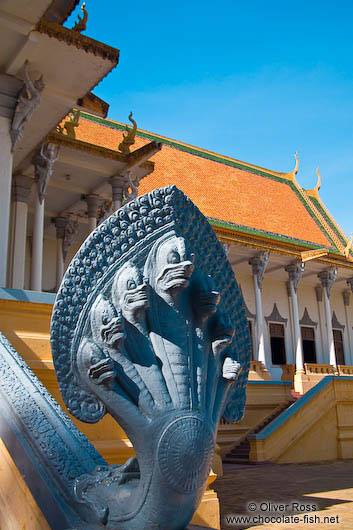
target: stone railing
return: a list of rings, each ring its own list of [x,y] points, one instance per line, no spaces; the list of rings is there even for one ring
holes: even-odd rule
[[[343,376],[348,376],[346,375],[352,376],[353,374],[353,366],[349,365],[338,365],[337,368],[338,371],[338,375]]]
[[[262,362],[260,361],[251,360],[250,363],[249,380],[271,380],[271,378],[270,374]]]
[[[295,364],[288,364],[284,365],[281,365],[282,371],[281,381],[285,381],[292,382],[292,384],[294,380],[295,368]]]
[[[335,371],[332,365],[321,364],[311,363],[305,363],[304,365],[305,369],[305,373],[308,375],[318,375],[323,376],[330,375],[334,375]]]

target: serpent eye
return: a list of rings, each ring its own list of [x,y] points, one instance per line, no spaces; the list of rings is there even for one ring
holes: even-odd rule
[[[100,361],[100,359],[97,355],[93,355],[91,358],[91,364],[95,365],[96,364]]]
[[[107,325],[109,323],[110,319],[108,314],[106,313],[104,313],[102,317],[102,321],[103,325]]]
[[[129,279],[131,280],[128,280],[127,285],[127,289],[130,290],[135,289],[137,287],[136,283],[133,279]]]
[[[167,263],[172,264],[180,263],[181,260],[180,255],[177,251],[173,250],[171,251],[170,251],[167,257]]]

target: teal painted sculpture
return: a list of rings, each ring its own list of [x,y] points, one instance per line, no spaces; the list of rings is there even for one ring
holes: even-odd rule
[[[64,400],[71,413],[82,421],[95,423],[108,413],[122,426],[133,444],[137,456],[122,466],[100,466],[92,473],[82,475],[75,480],[74,494],[83,518],[107,529],[132,530],[184,530],[201,500],[211,466],[218,423],[223,413],[228,421],[240,420],[243,412],[250,353],[249,337],[242,297],[222,247],[206,219],[186,196],[173,185],[139,197],[118,210],[91,234],[73,260],[67,271],[58,294],[52,318],[52,350],[57,377]]]

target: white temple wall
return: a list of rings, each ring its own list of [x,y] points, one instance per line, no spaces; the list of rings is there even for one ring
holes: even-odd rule
[[[335,312],[338,322],[345,328],[342,329],[344,348],[344,352],[345,360],[346,364],[351,364],[351,350],[349,342],[353,337],[348,335],[352,333],[352,328],[348,329],[347,328],[345,309],[341,290],[335,289],[337,290],[332,289],[330,300],[331,302],[331,313]],[[347,313],[352,312],[352,305],[347,306]],[[335,325],[333,325],[333,329],[337,329]]]
[[[326,334],[326,330],[323,309],[323,303],[320,301],[322,315],[321,316],[314,286],[308,285],[304,283],[299,283],[297,294],[298,294],[298,303],[299,317],[300,321],[303,319],[305,310],[306,308],[310,319],[318,325],[314,327],[316,355],[318,364],[327,364],[325,358],[325,352],[327,349],[325,346],[327,342],[325,338],[324,333]],[[324,346],[323,344],[323,338],[324,340]]]
[[[267,367],[273,380],[280,380],[282,375],[282,370],[280,366],[272,364],[271,345],[269,330],[269,324],[277,321],[274,319],[266,320],[266,317],[270,317],[272,315],[275,303],[279,313],[282,318],[288,320],[284,325],[284,333],[286,356],[287,365],[294,363],[293,352],[292,327],[286,286],[285,282],[267,277],[265,273],[262,285],[262,301],[264,320],[264,334],[265,342]]]

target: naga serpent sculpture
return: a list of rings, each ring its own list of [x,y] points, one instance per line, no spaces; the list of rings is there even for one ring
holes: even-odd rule
[[[81,421],[96,423],[108,412],[123,427],[137,454],[122,466],[103,466],[76,479],[73,494],[83,519],[100,528],[127,530],[184,530],[202,498],[212,461],[218,424],[222,414],[228,422],[242,418],[250,354],[250,342],[242,296],[222,247],[206,219],[186,196],[173,185],[139,197],[118,210],[90,235],[70,264],[58,293],[52,320],[52,346],[54,363],[61,392],[69,411]]]

